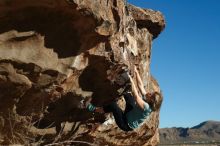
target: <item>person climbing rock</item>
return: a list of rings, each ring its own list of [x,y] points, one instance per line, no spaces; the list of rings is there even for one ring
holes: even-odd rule
[[[124,111],[117,105],[116,101],[114,101],[107,105],[102,107],[96,107],[87,100],[86,107],[89,111],[93,112],[106,113],[113,113],[114,118],[116,123],[121,130],[126,131],[131,131],[139,127],[144,123],[145,119],[147,119],[152,112],[158,110],[160,107],[162,100],[161,94],[157,92],[149,93],[145,91],[143,83],[137,70],[135,66],[134,71],[134,80],[128,73],[127,75],[131,85],[131,89],[128,91],[123,93],[123,96],[126,102],[126,107]],[[135,84],[135,80],[136,80],[138,87]]]

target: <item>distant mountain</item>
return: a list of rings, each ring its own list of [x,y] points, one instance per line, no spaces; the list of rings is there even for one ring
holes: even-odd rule
[[[189,128],[176,127],[170,128],[164,128],[160,129],[159,134],[160,132],[160,143],[163,144],[183,143],[188,143],[192,142],[193,143],[212,142],[220,142],[220,122],[216,121],[206,121],[196,126]]]

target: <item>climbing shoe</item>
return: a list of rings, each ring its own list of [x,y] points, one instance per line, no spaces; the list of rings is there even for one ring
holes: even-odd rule
[[[130,72],[126,71],[120,74],[116,77],[116,82],[117,84],[122,86],[126,84],[128,81],[129,83],[129,73]]]
[[[89,103],[86,108],[91,112],[94,112],[96,108],[93,104]]]
[[[88,111],[93,112],[95,111],[96,107],[91,103],[92,99],[91,97],[87,97],[81,101],[81,108],[87,109]]]

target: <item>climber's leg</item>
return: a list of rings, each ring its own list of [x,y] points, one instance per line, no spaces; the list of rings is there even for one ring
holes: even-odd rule
[[[116,102],[112,102],[112,103],[108,105],[103,107],[103,108],[106,113],[112,112],[115,119],[116,123],[120,129],[124,130],[125,131],[131,131],[132,129],[128,126],[127,122],[126,117],[122,110],[117,104]]]
[[[125,95],[124,93],[124,98],[126,102],[126,104],[125,113],[126,113],[133,109],[134,105],[135,107],[135,102],[134,98],[131,93],[126,93]]]

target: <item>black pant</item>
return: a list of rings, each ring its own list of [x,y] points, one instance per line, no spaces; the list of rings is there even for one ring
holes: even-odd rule
[[[116,123],[120,129],[122,129],[124,131],[129,131],[133,130],[128,126],[126,115],[128,111],[129,112],[133,107],[135,103],[135,101],[133,97],[130,93],[125,94],[124,96],[126,103],[126,107],[124,113],[122,110],[117,104],[116,102],[113,102],[108,105],[104,106],[103,108],[106,114],[107,113],[112,112],[115,119]]]

